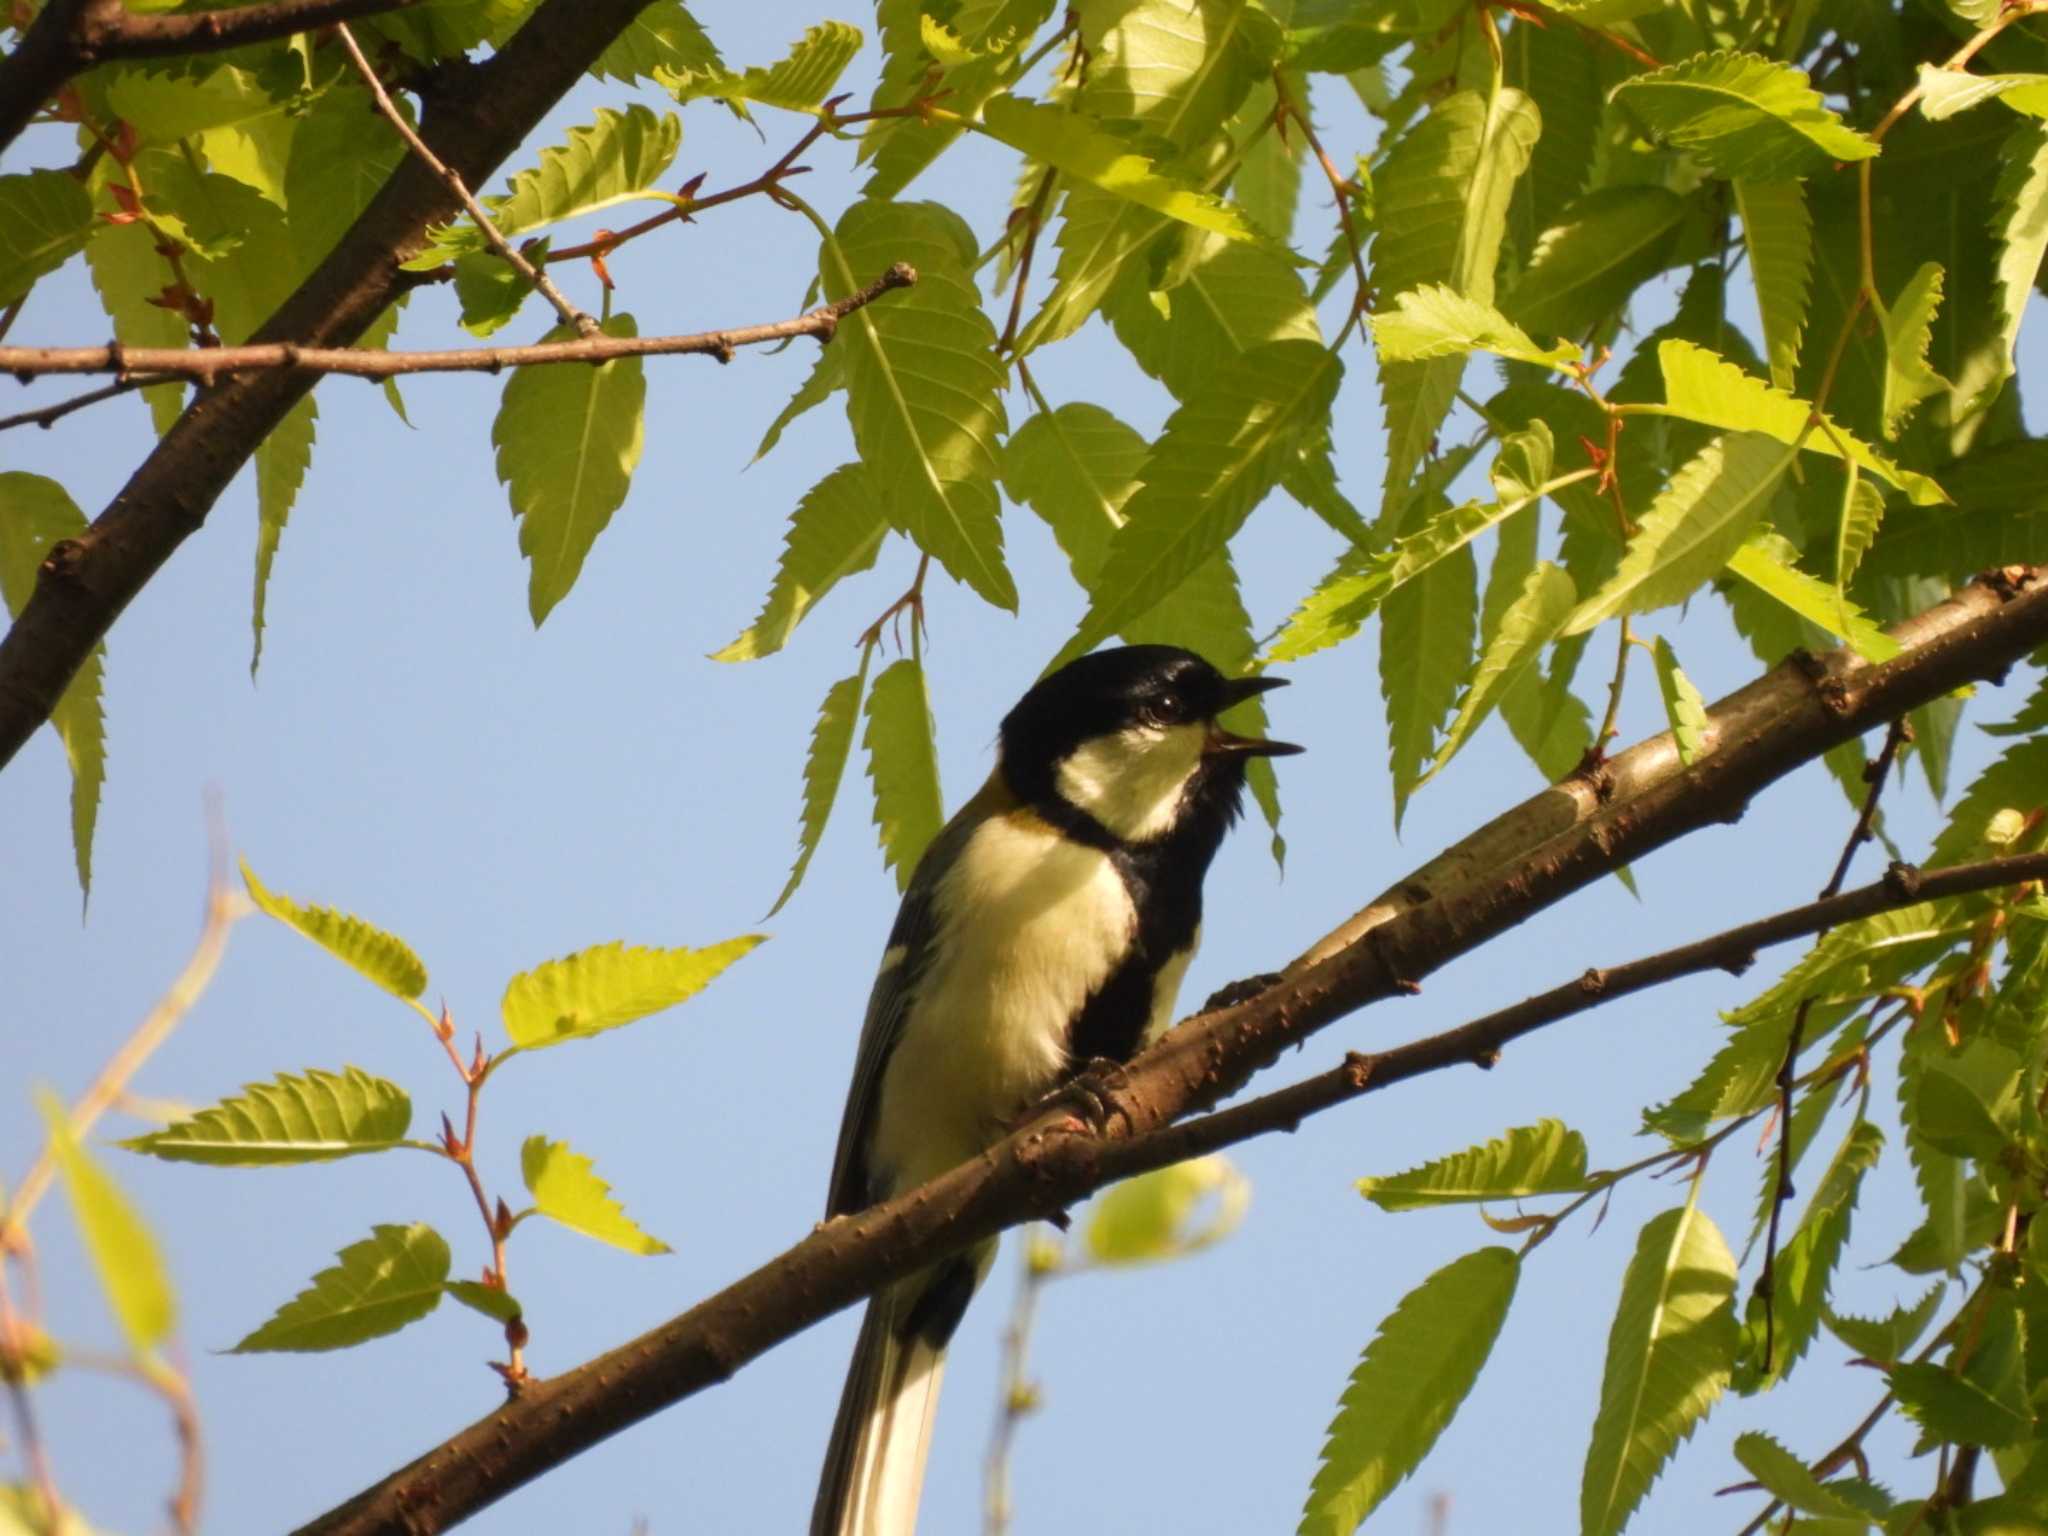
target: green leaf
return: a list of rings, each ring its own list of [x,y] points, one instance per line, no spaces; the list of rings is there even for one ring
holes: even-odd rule
[[[1945,867],[1980,855],[1985,834],[1997,813],[2011,806],[2030,812],[2048,803],[2048,735],[2016,742],[1976,779],[1955,806],[1943,831],[1937,836],[1928,863],[1930,867]]]
[[[1919,109],[1929,121],[1941,121],[1994,99],[2027,116],[2048,116],[2048,75],[2023,73],[1975,75],[1963,70],[1922,63],[1918,68]]]
[[[711,657],[724,663],[756,659],[778,652],[813,605],[844,577],[872,568],[889,522],[870,484],[866,466],[857,462],[836,467],[806,493],[792,516],[782,555],[767,600],[752,626]]]
[[[1615,574],[1582,605],[1566,626],[1565,634],[1581,633],[1618,614],[1647,612],[1681,602],[1719,571],[1742,544],[1791,463],[1793,453],[1765,435],[1737,431],[1712,439],[1675,474],[1641,519]]]
[[[530,1136],[521,1148],[522,1177],[539,1213],[575,1231],[628,1252],[652,1256],[672,1251],[668,1245],[647,1234],[626,1216],[621,1205],[611,1196],[609,1185],[595,1175],[591,1159],[573,1152],[565,1142],[550,1142],[545,1135]]]
[[[1146,613],[1226,545],[1290,466],[1304,436],[1325,424],[1343,368],[1330,352],[1309,341],[1280,341],[1254,349],[1171,415],[1141,473],[1143,484],[1122,509],[1124,516],[1093,589],[1093,601],[1066,653],[1080,654]]]
[[[1457,700],[1472,670],[1477,601],[1475,562],[1469,546],[1463,546],[1390,592],[1381,608],[1379,674],[1387,711],[1389,764],[1394,788],[1394,817],[1397,833],[1410,796],[1422,781],[1425,767],[1435,754],[1437,729]]]
[[[1669,264],[1670,253],[1688,216],[1687,201],[1665,187],[1641,183],[1598,188],[1561,211],[1556,223],[1542,231],[1505,307],[1518,319],[1538,332],[1576,337],[1589,333],[1627,305],[1639,287]]]
[[[1884,515],[1885,505],[1882,492],[1861,477],[1860,470],[1852,464],[1847,467],[1837,533],[1836,562],[1836,587],[1841,592],[1853,578],[1863,556],[1873,545]]]
[[[99,1281],[132,1352],[139,1357],[150,1357],[175,1324],[175,1300],[159,1247],[133,1205],[78,1141],[69,1112],[51,1092],[38,1089],[35,1100],[50,1135],[50,1151]]]
[[[1581,1486],[1581,1528],[1589,1536],[1610,1536],[1622,1530],[1666,1461],[1719,1397],[1728,1383],[1738,1335],[1731,1302],[1737,1267],[1719,1231],[1704,1213],[1689,1205],[1657,1215],[1643,1229],[1623,1280],[1620,1303],[1609,1336],[1601,1393]]]
[[[1900,1407],[1919,1424],[1929,1439],[1939,1442],[1997,1447],[2015,1445],[2034,1437],[2034,1420],[2022,1405],[2003,1402],[1979,1386],[1952,1373],[1949,1368],[1930,1362],[1901,1362],[1890,1371],[1890,1385]]]
[[[1832,1333],[1859,1356],[1889,1365],[1901,1359],[1918,1341],[1937,1313],[1946,1293],[1946,1284],[1937,1280],[1914,1305],[1897,1307],[1884,1319],[1867,1319],[1823,1309],[1823,1321]]]
[[[1030,508],[1048,525],[1069,561],[1076,581],[1086,588],[1093,584],[1109,551],[1114,532],[1123,525],[1122,508],[1137,488],[1139,475],[1150,449],[1141,435],[1101,406],[1071,401],[1050,412],[1036,412],[1006,441],[1001,456],[1002,483],[1012,499]]]
[[[767,915],[772,918],[787,902],[799,886],[820,841],[841,784],[852,743],[872,650],[864,650],[860,671],[833,684],[826,694],[815,723],[803,773],[803,804],[798,852],[788,879]]]
[[[94,232],[85,248],[86,263],[115,338],[128,348],[186,346],[189,330],[177,315],[149,301],[159,296],[169,277],[169,267],[155,249],[158,238],[146,224],[112,225],[102,223]],[[184,406],[186,385],[167,381],[138,391],[148,408],[155,430],[161,435],[176,421]]]
[[[1556,640],[1578,603],[1577,589],[1567,572],[1547,560],[1531,568],[1518,594],[1502,613],[1497,630],[1483,637],[1480,660],[1459,704],[1458,713],[1441,741],[1423,783],[1440,771],[1489,713],[1525,682],[1537,678],[1536,664],[1544,650]]]
[[[476,1281],[457,1280],[445,1282],[444,1292],[463,1305],[497,1322],[508,1323],[523,1317],[523,1308],[517,1299],[503,1289]]]
[[[1814,425],[1815,411],[1806,402],[1749,375],[1724,358],[1691,342],[1673,338],[1660,344],[1657,352],[1668,398],[1665,403],[1635,409],[1674,416],[1724,430],[1757,432],[1816,453],[1847,460],[1902,490],[1918,506],[1947,502],[1947,494],[1927,476],[1905,469],[1843,430],[1823,413]]]
[[[1237,109],[1255,79],[1265,75],[1283,43],[1279,27],[1264,7],[1242,0],[1137,0],[1114,7],[1080,12],[1081,38],[1090,55],[1085,87],[1077,94],[1077,108],[1096,119],[1127,124],[1180,150],[1191,150],[1219,128]]]
[[[1186,238],[1161,289],[1153,289],[1143,263],[1131,262],[1104,299],[1104,313],[1135,362],[1165,385],[1183,403],[1205,392],[1217,374],[1235,367],[1242,355],[1265,343],[1293,339],[1322,342],[1313,306],[1286,254],[1265,244],[1248,244],[1205,235]]]
[[[514,177],[507,194],[481,199],[499,232],[512,241],[552,225],[641,198],[671,165],[681,142],[681,121],[674,113],[658,114],[637,103],[622,111],[598,107],[593,123],[569,128],[564,144],[541,150],[537,164]],[[473,224],[462,223],[445,228],[423,253],[404,264],[411,270],[436,267],[464,251],[483,251],[488,245]]]
[[[867,727],[864,738],[875,801],[874,816],[886,865],[895,870],[899,891],[906,889],[922,852],[942,826],[943,818],[935,739],[922,665],[907,656],[890,665],[876,680],[866,703]]]
[[[168,1160],[223,1166],[274,1166],[324,1161],[403,1146],[411,1120],[412,1102],[399,1086],[350,1066],[340,1075],[312,1068],[304,1076],[281,1072],[273,1082],[244,1084],[244,1093],[178,1120],[162,1130],[120,1142],[126,1149]]]
[[[1998,311],[1997,366],[1963,408],[1967,413],[1988,406],[2015,371],[2014,361],[2021,324],[2048,247],[2048,123],[2028,122],[2016,130],[2001,152],[2001,170],[1994,193],[1993,229],[1997,251],[1992,294]]]
[[[1753,276],[1772,384],[1788,392],[1793,391],[1810,296],[1813,265],[1813,229],[1803,186],[1795,180],[1759,181],[1743,178],[1733,182],[1732,191]]]
[[[1305,1536],[1348,1536],[1427,1455],[1474,1384],[1504,1323],[1519,1279],[1520,1261],[1508,1247],[1488,1247],[1452,1260],[1407,1294],[1381,1324],[1353,1372],[1333,1419],[1298,1530]]]
[[[641,358],[624,356],[599,365],[561,364],[522,367],[507,382],[492,429],[498,478],[506,485],[514,514],[520,520],[519,547],[530,563],[529,610],[537,628],[573,586],[592,546],[626,496],[643,447],[645,379]],[[631,314],[618,314],[603,323],[603,335],[621,339],[639,334]],[[543,342],[573,341],[576,331],[564,323],[547,332]]]
[[[613,79],[628,84],[662,74],[665,79],[682,80],[692,76],[724,72],[723,62],[715,45],[680,0],[653,0],[613,39],[589,70],[596,79]]]
[[[1670,1100],[1643,1112],[1644,1128],[1679,1144],[1698,1141],[1715,1122],[1756,1111],[1775,1098],[1775,1080],[1788,1049],[1790,1019],[1768,1014],[1740,1028],[1714,1055],[1689,1085]]]
[[[1653,653],[1660,692],[1681,763],[1691,767],[1706,749],[1708,724],[1704,699],[1697,688],[1680,668],[1674,651],[1665,638],[1658,636],[1654,644]]]
[[[783,60],[768,68],[749,68],[742,76],[723,71],[678,73],[667,67],[655,69],[654,77],[682,102],[707,97],[746,101],[809,114],[818,111],[864,43],[861,31],[850,24],[829,20],[808,28]]]
[[[85,531],[87,519],[61,485],[45,477],[20,471],[0,472],[0,595],[10,616],[18,616],[32,597],[42,564],[57,544]],[[106,747],[102,699],[106,645],[96,643],[65,688],[48,719],[64,750],[72,781],[70,806],[75,865],[82,896],[89,896],[92,852],[98,806],[106,772]]]
[[[1733,1449],[1738,1462],[1775,1498],[1798,1512],[1823,1517],[1848,1518],[1867,1526],[1859,1508],[1822,1483],[1804,1463],[1767,1434],[1751,1431],[1737,1436]]]
[[[339,1264],[316,1274],[309,1286],[233,1347],[231,1352],[318,1352],[353,1346],[397,1331],[432,1312],[443,1295],[451,1262],[449,1246],[431,1226],[416,1222],[408,1226],[376,1225],[371,1237],[338,1251]]]
[[[1250,1182],[1221,1154],[1210,1154],[1141,1175],[1111,1187],[1093,1202],[1082,1235],[1086,1253],[1093,1263],[1116,1266],[1157,1262],[1185,1257],[1229,1236],[1241,1222],[1250,1202]]]
[[[1503,89],[1492,100],[1467,90],[1441,101],[1423,122],[1398,140],[1376,177],[1379,234],[1373,244],[1369,274],[1376,292],[1395,295],[1436,282],[1485,305],[1493,303],[1495,271],[1511,192],[1541,131],[1535,106],[1517,90]],[[1380,362],[1379,377],[1390,437],[1384,483],[1390,492],[1407,484],[1448,410],[1463,372],[1462,355],[1409,364]]]
[[[1627,107],[1653,134],[1695,155],[1722,177],[1771,181],[1818,174],[1836,162],[1866,160],[1879,152],[1876,142],[1844,124],[1837,114],[1825,107],[1802,70],[1758,55],[1731,51],[1702,54],[1623,81],[1609,96]]]
[[[1446,1204],[1519,1199],[1545,1194],[1574,1193],[1584,1189],[1588,1158],[1583,1137],[1556,1120],[1544,1119],[1531,1126],[1513,1128],[1493,1140],[1396,1175],[1358,1180],[1359,1192],[1387,1213],[1430,1208]]]
[[[729,966],[765,941],[763,935],[744,935],[699,949],[630,947],[616,941],[583,950],[513,977],[500,1005],[507,1033],[515,1046],[529,1050],[590,1037],[672,1007],[695,995]]]
[[[1581,348],[1565,342],[1545,349],[1492,307],[1464,297],[1439,283],[1396,295],[1393,308],[1372,317],[1371,328],[1380,359],[1386,362],[1418,361],[1482,350],[1513,360],[1564,370],[1581,360]]]
[[[844,349],[828,346],[821,350],[809,374],[767,429],[754,455],[754,463],[763,459],[777,446],[785,429],[799,417],[823,403],[845,387]]]
[[[381,988],[402,999],[415,1000],[424,992],[428,972],[415,953],[404,941],[346,913],[323,907],[305,907],[262,886],[245,859],[240,867],[252,901],[261,910],[304,935]]]
[[[984,133],[1028,156],[1103,191],[1124,198],[1180,223],[1244,242],[1260,237],[1238,209],[1219,197],[1161,174],[1153,161],[1132,151],[1123,141],[1094,126],[1088,118],[1063,108],[1009,96],[997,96],[985,105],[980,126]]]
[[[308,469],[315,439],[316,399],[308,393],[258,445],[254,454],[258,515],[252,619],[253,640],[250,670],[253,678],[260,663],[268,583],[286,522]]]
[[[846,350],[847,410],[859,454],[892,521],[956,577],[998,608],[1015,610],[1018,593],[1004,560],[995,477],[995,448],[1007,425],[999,394],[1005,377],[994,356],[995,337],[944,213],[931,205],[870,202],[853,204],[820,249],[824,295],[834,301],[856,291],[897,261],[908,261],[920,275],[915,287],[868,305],[841,321],[833,348]]]
[[[1911,1122],[1917,1134],[1941,1152],[1994,1164],[2004,1157],[2017,1129],[2022,1072],[2019,1059],[2008,1047],[1980,1037],[1953,1055],[1936,1056],[1926,1062],[1913,1091]]]
[[[1843,595],[1840,588],[1820,581],[1791,564],[1797,553],[1779,534],[1759,529],[1727,561],[1727,569],[1757,587],[1805,619],[1841,639],[1868,660],[1881,662],[1899,655],[1900,644],[1868,618],[1858,606]]]
[[[410,152],[393,127],[379,113],[368,91],[352,81],[342,81],[319,93],[296,123],[284,176],[284,205],[289,211],[289,237],[297,264],[306,272],[328,255]]]
[[[1922,264],[1889,308],[1879,307],[1886,352],[1883,392],[1883,433],[1888,440],[1896,437],[1919,403],[1947,387],[1928,363],[1933,323],[1943,295],[1943,267],[1931,261]]]
[[[86,246],[95,229],[91,198],[81,183],[66,171],[40,170],[18,175],[0,176],[0,307],[22,299],[38,278],[58,268]]]

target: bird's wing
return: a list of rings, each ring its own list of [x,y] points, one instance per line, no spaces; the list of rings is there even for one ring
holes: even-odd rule
[[[967,803],[928,845],[903,896],[880,971],[871,992],[840,1131],[829,1190],[827,1217],[847,1214],[865,1208],[876,1199],[865,1159],[885,1069],[902,1032],[918,986],[927,968],[938,932],[937,888],[978,826],[1009,807],[1010,798],[997,774]]]

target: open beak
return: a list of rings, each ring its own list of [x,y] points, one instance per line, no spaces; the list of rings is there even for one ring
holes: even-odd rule
[[[1212,724],[1205,750],[1211,755],[1222,754],[1242,756],[1280,756],[1297,754],[1305,750],[1302,746],[1287,742],[1243,736]],[[1224,690],[1225,710],[1278,687],[1285,686],[1290,680],[1282,677],[1256,675],[1226,681]]]

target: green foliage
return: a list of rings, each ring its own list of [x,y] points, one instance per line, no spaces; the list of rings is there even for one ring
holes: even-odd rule
[[[273,1082],[245,1084],[244,1093],[178,1120],[164,1129],[122,1142],[128,1149],[168,1160],[227,1166],[263,1166],[318,1162],[405,1146],[412,1110],[410,1098],[395,1084],[349,1066],[340,1075],[312,1068],[303,1075],[280,1073]]]
[[[12,304],[24,298],[38,278],[58,268],[84,247],[93,232],[91,200],[75,178],[61,171],[45,170],[0,177],[0,305]]]
[[[1824,106],[1802,70],[1753,54],[1726,52],[1701,55],[1623,82],[1612,94],[1655,135],[1695,155],[1714,172],[1727,178],[1769,181],[1817,174],[1836,162],[1864,160],[1878,153],[1877,145]]]
[[[244,860],[240,868],[251,899],[260,910],[304,935],[372,982],[400,999],[415,1000],[425,991],[428,975],[422,962],[404,941],[351,915],[326,907],[306,907],[264,887]]]
[[[1506,1319],[1520,1275],[1520,1261],[1511,1249],[1490,1246],[1452,1261],[1406,1295],[1380,1327],[1352,1375],[1333,1419],[1298,1530],[1308,1536],[1348,1536],[1422,1460],[1472,1387]]]
[[[317,1273],[307,1287],[233,1347],[235,1353],[324,1351],[348,1347],[396,1332],[434,1311],[443,1296],[452,1258],[447,1244],[430,1226],[418,1222],[407,1226],[377,1225],[372,1236],[338,1251],[339,1264]]]
[[[1707,723],[1705,702],[1697,688],[1680,668],[1676,655],[1666,639],[1660,636],[1654,641],[1653,657],[1666,715],[1681,761],[1687,766],[1692,766],[1705,751]]]
[[[860,672],[833,683],[820,707],[804,767],[804,789],[798,853],[786,882],[767,915],[771,917],[793,896],[821,839],[849,759],[872,650],[864,649]]]
[[[574,1153],[567,1145],[538,1134],[524,1141],[521,1151],[521,1175],[539,1213],[570,1229],[633,1254],[656,1255],[671,1251],[668,1245],[647,1234],[627,1217],[621,1205],[611,1197],[609,1185],[595,1175],[590,1158]]]
[[[1425,1209],[1445,1204],[1517,1199],[1546,1194],[1575,1193],[1586,1187],[1587,1153],[1583,1138],[1556,1120],[1543,1120],[1532,1126],[1512,1129],[1484,1144],[1394,1176],[1360,1179],[1359,1192],[1385,1212]]]
[[[783,60],[768,68],[751,68],[738,76],[687,58],[685,73],[666,63],[653,71],[655,77],[683,103],[703,96],[749,102],[803,112],[818,110],[862,45],[862,35],[857,26],[830,20],[808,29]]]
[[[519,974],[509,982],[500,1007],[508,1036],[516,1048],[530,1050],[590,1037],[666,1009],[693,997],[728,967],[765,941],[762,935],[745,935],[700,949],[631,947],[615,942],[595,946]]]
[[[1082,1234],[1084,1251],[1092,1262],[1111,1266],[1150,1263],[1185,1257],[1229,1236],[1241,1223],[1250,1201],[1251,1184],[1221,1155],[1207,1155],[1144,1174],[1112,1187],[1093,1202]]]
[[[863,738],[875,800],[874,818],[886,864],[895,871],[898,890],[906,889],[919,857],[944,822],[933,725],[922,665],[913,658],[902,658],[885,669],[876,679],[866,703],[867,727]]]
[[[1580,360],[1580,348],[1564,344],[1545,349],[1491,307],[1465,297],[1438,283],[1396,296],[1393,309],[1374,317],[1372,328],[1378,354],[1386,362],[1420,361],[1483,350],[1508,359],[1548,367],[1567,367]]]
[[[814,604],[843,578],[872,568],[889,523],[874,494],[865,464],[849,463],[831,471],[806,493],[791,517],[784,552],[760,616],[740,636],[712,656],[719,661],[754,660],[779,651]]]
[[[39,1093],[37,1106],[48,1129],[50,1151],[102,1289],[133,1354],[141,1358],[150,1357],[174,1326],[175,1302],[168,1274],[156,1241],[131,1202],[80,1143],[67,1110],[52,1094]]]

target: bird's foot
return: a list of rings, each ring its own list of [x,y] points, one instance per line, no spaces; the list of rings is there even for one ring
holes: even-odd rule
[[[1106,1134],[1111,1120],[1122,1113],[1115,1101],[1115,1095],[1126,1085],[1128,1074],[1122,1064],[1106,1057],[1097,1057],[1086,1062],[1072,1075],[1031,1107],[1024,1118],[1031,1119],[1053,1110],[1066,1110],[1097,1136]]]
[[[1202,1012],[1210,1012],[1236,1006],[1247,1001],[1280,982],[1283,978],[1279,972],[1261,973],[1232,982],[1219,989],[1204,1002]]]

